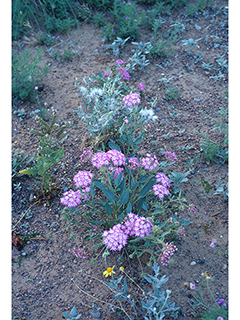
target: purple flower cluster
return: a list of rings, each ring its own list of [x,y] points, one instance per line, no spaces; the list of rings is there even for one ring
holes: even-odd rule
[[[145,89],[145,87],[141,81],[139,84],[138,82],[137,89],[140,91],[144,91]]]
[[[107,168],[109,169],[111,173],[115,172],[114,177],[115,180],[116,178],[124,169],[125,168],[118,167],[114,167],[111,166]]]
[[[223,307],[222,306],[226,307],[226,303],[224,303],[224,299],[217,298],[216,301],[218,303],[219,307]]]
[[[122,229],[122,225],[120,224],[118,224],[114,226],[114,227],[107,231],[104,231],[104,233],[102,235],[104,239],[103,242],[110,250],[115,251],[121,251],[122,248],[127,244],[127,240],[128,236]]]
[[[123,101],[126,106],[130,107],[136,104],[140,104],[141,103],[140,96],[138,93],[131,93],[123,97],[122,101]]]
[[[109,72],[105,72],[103,76],[104,77],[108,77],[110,75],[111,71],[107,71]]]
[[[86,253],[84,249],[82,248],[75,248],[74,246],[73,251],[74,255],[77,257],[79,257],[83,259],[86,257]]]
[[[141,159],[141,164],[144,166],[145,170],[149,170],[150,171],[154,170],[159,164],[159,163],[157,159],[156,155],[152,156],[150,154],[146,154],[146,157]]]
[[[141,167],[141,164],[139,163],[137,158],[135,157],[130,157],[132,158],[128,158],[128,163],[127,167],[130,169],[136,169],[137,167]]]
[[[132,213],[128,213],[128,217],[126,218],[125,219],[124,223],[115,225],[114,227],[107,231],[105,231],[102,235],[104,239],[103,242],[110,250],[115,251],[119,251],[127,244],[127,240],[129,236],[134,236],[143,238],[147,236],[151,233],[153,225],[150,220],[144,217],[139,217],[139,216]]]
[[[118,166],[125,165],[126,159],[125,155],[121,152],[114,149],[115,150],[111,150],[107,151],[107,154],[109,158],[112,162],[114,166]]]
[[[194,213],[196,212],[196,208],[194,204],[190,204],[188,209],[188,213],[191,213],[189,214]]]
[[[186,236],[185,235],[185,231],[184,233],[185,229],[182,225],[178,230],[179,241],[182,237]]]
[[[69,190],[63,194],[64,197],[60,199],[60,202],[64,205],[70,207],[74,207],[78,206],[81,202],[82,197],[87,197],[87,196],[81,193],[80,190],[75,191],[71,190]]]
[[[103,165],[107,166],[112,162],[114,166],[118,166],[125,165],[126,159],[126,158],[122,152],[115,150],[110,150],[107,152],[99,152],[93,156],[92,155],[91,161],[93,166],[98,168],[99,170]]]
[[[166,157],[166,158],[170,160],[177,161],[177,158],[175,153],[174,152],[172,153],[168,151],[164,152],[161,153]]]
[[[124,60],[118,59],[116,60],[116,64],[120,65],[125,64],[127,63],[123,61]]]
[[[126,70],[125,68],[121,67],[119,67],[118,70],[122,76],[124,80],[129,80],[130,79],[130,75],[129,74]]]
[[[92,183],[92,179],[94,175],[89,171],[79,171],[73,178],[73,180],[77,188],[88,187]]]
[[[125,218],[125,221],[123,227],[124,228],[126,233],[130,236],[135,236],[143,238],[147,236],[151,233],[153,225],[150,220],[144,217],[139,216],[132,213],[128,213],[128,218]]]
[[[218,241],[216,239],[212,239],[212,241],[210,245],[211,248],[214,248],[215,247],[215,243]]]
[[[83,151],[81,155],[80,156],[80,163],[84,163],[86,162],[92,157],[93,153],[91,149],[91,147],[87,147],[83,148]]]
[[[93,167],[97,167],[99,169],[103,166],[105,165],[106,166],[110,164],[110,160],[107,154],[108,153],[102,152],[98,152],[98,153],[92,156],[91,161]]]
[[[165,243],[159,258],[160,261],[163,266],[167,266],[170,260],[174,253],[174,252],[178,250],[176,246],[175,246],[173,242],[169,243],[171,244]]]
[[[159,199],[162,199],[165,195],[169,195],[170,194],[168,189],[165,186],[157,184],[155,186],[154,184],[152,188],[153,190],[155,195],[159,197]]]
[[[163,173],[156,173],[155,177],[157,182],[162,184],[164,186],[170,188],[170,181],[168,177]]]

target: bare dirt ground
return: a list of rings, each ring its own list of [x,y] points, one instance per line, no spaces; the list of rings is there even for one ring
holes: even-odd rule
[[[174,47],[175,52],[171,57],[151,59],[149,65],[142,70],[134,71],[130,81],[133,85],[142,81],[146,89],[146,99],[157,98],[156,113],[159,119],[149,126],[143,147],[159,156],[161,147],[177,154],[178,160],[174,171],[184,172],[188,171],[186,161],[198,154],[201,159],[188,178],[188,182],[182,184],[183,195],[188,201],[196,206],[196,212],[190,216],[186,212],[183,218],[190,218],[191,222],[185,229],[185,235],[178,245],[178,250],[174,256],[174,263],[165,267],[161,265],[161,274],[170,277],[165,288],[172,290],[172,302],[181,307],[180,319],[193,319],[192,311],[189,302],[192,298],[189,291],[183,287],[184,282],[201,283],[201,272],[209,272],[215,280],[210,283],[214,294],[228,302],[228,272],[222,268],[227,262],[222,253],[210,248],[211,239],[215,238],[220,244],[220,235],[228,243],[228,202],[223,202],[223,195],[213,195],[220,177],[225,184],[228,179],[228,165],[219,163],[208,164],[201,156],[199,142],[200,138],[194,130],[204,133],[213,128],[213,122],[200,112],[200,109],[213,118],[219,119],[218,111],[220,107],[227,108],[228,104],[225,93],[228,89],[227,75],[222,79],[215,81],[209,77],[219,73],[205,70],[201,67],[202,61],[217,66],[215,57],[224,54],[223,46],[228,44],[227,11],[225,1],[215,1],[216,7],[210,10],[208,17],[199,14],[197,18],[184,19],[186,29]],[[91,264],[91,259],[97,257],[99,250],[92,249],[92,243],[82,241],[84,236],[80,227],[72,226],[67,230],[67,221],[62,219],[60,197],[65,190],[72,188],[72,178],[77,172],[76,166],[79,162],[83,137],[86,131],[77,114],[78,104],[74,83],[76,78],[83,85],[83,77],[89,78],[97,70],[106,71],[107,67],[114,67],[116,58],[106,48],[99,28],[82,22],[79,28],[59,36],[56,48],[60,53],[67,49],[74,48],[80,52],[71,61],[55,60],[49,55],[44,46],[42,65],[49,65],[49,72],[44,78],[44,90],[38,93],[41,103],[46,102],[57,110],[58,123],[70,121],[71,125],[68,131],[68,138],[63,142],[64,155],[60,164],[55,168],[60,187],[58,195],[50,201],[49,207],[44,201],[31,207],[29,219],[22,219],[12,235],[38,232],[41,236],[40,240],[29,241],[20,252],[14,245],[12,251],[12,318],[37,320],[61,319],[63,310],[69,312],[74,305],[82,315],[81,319],[125,319],[124,315],[109,310],[108,305],[99,301],[112,302],[110,291],[100,282],[93,278],[104,279],[102,274],[106,267],[103,259],[99,258],[96,265]],[[37,127],[32,111],[37,109],[36,103],[28,102],[13,106],[13,110],[24,108],[26,115],[22,120],[13,112],[12,119],[12,135],[13,151],[18,148],[31,154],[35,152],[38,146],[38,136],[28,134],[30,130]],[[34,202],[35,186],[33,178],[23,176],[16,179],[21,185],[20,190],[13,187],[12,208],[12,227],[16,224],[20,217]],[[141,286],[146,285],[140,277],[141,269],[138,261],[127,259],[120,265],[117,261],[117,254],[112,254],[107,260],[109,266],[115,265],[116,271],[122,265],[129,274],[136,279]],[[173,83],[181,93],[181,97],[176,100],[168,101],[164,99],[164,85],[156,80],[173,77]],[[201,39],[193,50],[193,56],[188,56],[188,46],[181,46],[181,39]],[[167,28],[174,21],[180,20],[183,15],[183,9],[179,9],[166,17],[167,21],[163,28]],[[35,53],[37,47],[34,43],[35,34],[22,41],[22,50],[27,48]],[[119,58],[127,61],[134,46],[130,42],[120,54]],[[83,247],[87,253],[86,259],[76,258],[73,253],[73,247]],[[201,177],[214,187],[207,196],[201,183]],[[149,34],[144,30],[139,41],[145,42],[149,41]],[[194,57],[200,51],[204,60],[197,63]],[[145,264],[143,259],[142,264],[145,272],[152,273],[152,269]],[[13,45],[13,54],[19,53],[19,46]],[[217,141],[219,134],[212,132],[213,137]],[[20,265],[16,263],[23,256]]]

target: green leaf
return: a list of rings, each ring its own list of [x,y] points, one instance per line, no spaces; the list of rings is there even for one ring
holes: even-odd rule
[[[123,194],[120,199],[120,201],[123,205],[127,203],[129,199],[129,195],[130,193],[128,188]]]
[[[112,213],[112,208],[107,202],[105,205],[105,210],[108,215],[111,215]]]
[[[125,277],[124,279],[124,295],[126,298],[127,294],[127,282]]]
[[[129,203],[126,209],[126,213],[128,213],[132,212],[132,205],[133,204]]]
[[[95,195],[95,191],[93,183],[91,183],[90,188],[90,192],[92,197],[96,196]]]
[[[120,182],[121,184],[122,178],[122,172],[120,172],[120,175],[119,173],[115,180],[116,187],[117,186],[119,186]]]
[[[104,189],[102,190],[105,195],[109,201],[114,202],[115,200],[115,196],[111,191],[107,189]]]
[[[158,209],[154,210],[155,211],[151,214],[155,215],[164,213],[164,210],[162,209]]]
[[[63,312],[62,314],[64,318],[70,318],[70,317],[67,312]]]
[[[26,168],[26,169],[19,171],[19,175],[29,175],[29,176],[38,174],[38,169],[36,168]]]
[[[114,143],[110,141],[109,140],[108,145],[111,149],[114,149],[121,152],[120,146],[119,148],[115,143]]]
[[[142,204],[142,208],[145,210],[148,210],[149,208],[149,204],[148,206],[147,202],[145,202]]]
[[[155,182],[152,180],[150,180],[143,188],[140,192],[140,196],[143,197],[147,196],[146,195],[151,189]]]
[[[102,190],[106,188],[105,187],[100,181],[101,180],[93,179],[93,182],[96,187]]]
[[[76,316],[77,314],[76,307],[74,306],[71,311],[70,314],[72,316]]]

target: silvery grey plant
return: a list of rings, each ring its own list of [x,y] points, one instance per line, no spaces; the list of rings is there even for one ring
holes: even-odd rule
[[[170,297],[171,291],[167,289],[165,292],[163,289],[164,284],[168,281],[168,277],[164,275],[159,280],[159,266],[155,261],[153,267],[154,275],[145,275],[144,278],[152,287],[152,290],[149,292],[145,291],[141,288],[130,278],[142,291],[142,295],[140,299],[141,305],[141,310],[139,305],[128,291],[128,286],[125,276],[122,287],[121,282],[123,278],[123,275],[117,279],[111,278],[110,282],[104,282],[114,293],[114,298],[121,304],[122,310],[126,313],[121,302],[125,301],[132,306],[135,317],[143,316],[145,320],[162,320],[165,316],[170,315],[176,320],[178,316],[179,307],[175,307],[175,303],[170,304]],[[127,316],[132,319],[128,313]]]

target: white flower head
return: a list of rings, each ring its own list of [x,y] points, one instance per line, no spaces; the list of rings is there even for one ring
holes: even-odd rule
[[[154,121],[159,117],[155,115],[154,116],[154,111],[151,107],[151,109],[144,109],[139,112],[139,114],[143,117],[147,118],[147,121],[151,121],[150,120]]]

